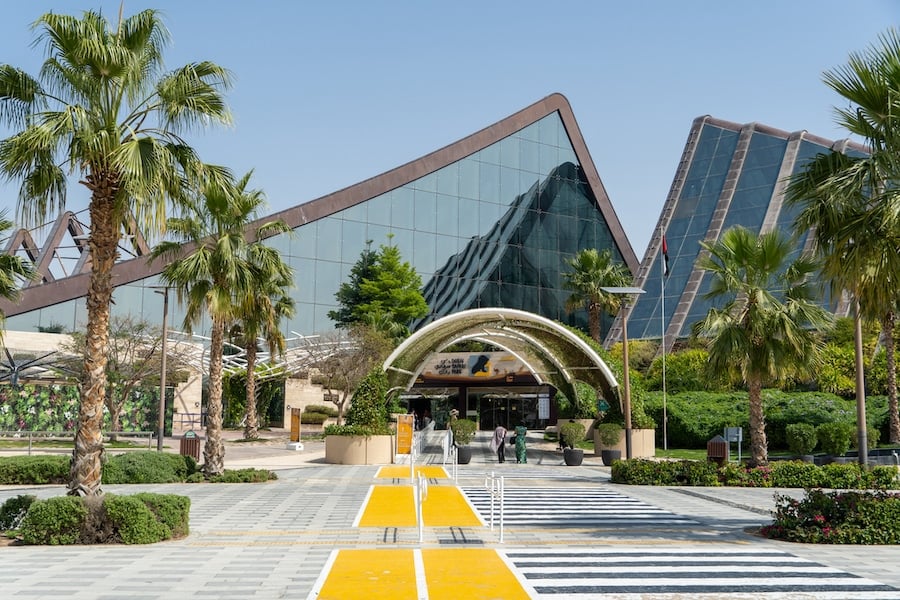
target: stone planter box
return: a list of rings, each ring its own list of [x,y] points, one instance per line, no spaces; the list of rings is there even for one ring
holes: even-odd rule
[[[646,458],[655,456],[655,429],[632,429],[632,458]],[[594,451],[595,455],[599,456],[602,449],[607,449],[620,450],[622,458],[626,457],[625,438],[624,428],[620,434],[618,443],[610,448],[601,448],[598,432],[594,431]]]
[[[325,462],[329,464],[363,465],[392,464],[394,456],[394,437],[389,435],[369,436],[340,436],[330,435],[325,437]]]

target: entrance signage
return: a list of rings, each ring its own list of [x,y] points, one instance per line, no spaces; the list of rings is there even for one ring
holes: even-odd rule
[[[417,383],[425,383],[435,381],[485,384],[490,383],[529,383],[535,380],[525,364],[514,355],[504,352],[486,352],[484,353],[440,353],[424,363]]]
[[[397,420],[397,454],[410,454],[411,452],[413,437],[414,415],[410,414],[398,415]]]

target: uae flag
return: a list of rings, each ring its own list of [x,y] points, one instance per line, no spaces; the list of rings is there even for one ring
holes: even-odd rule
[[[663,235],[662,239],[663,271],[663,276],[668,278],[669,272],[669,260],[667,244],[665,235]]]

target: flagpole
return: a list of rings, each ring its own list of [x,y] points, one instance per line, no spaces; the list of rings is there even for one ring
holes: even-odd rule
[[[661,286],[661,337],[662,359],[662,382],[663,404],[663,416],[662,420],[663,436],[663,444],[664,450],[667,450],[667,406],[666,383],[666,333],[665,310],[665,283],[667,266],[666,261],[665,236],[663,235],[662,245],[660,254],[661,262],[660,278]]]

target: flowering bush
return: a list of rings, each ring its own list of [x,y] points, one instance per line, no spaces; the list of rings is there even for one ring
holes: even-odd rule
[[[776,496],[776,515],[773,523],[760,529],[760,533],[768,538],[805,543],[878,544],[900,544],[900,495],[883,491],[870,492],[860,491],[826,492],[810,489],[802,501],[786,496]]]

